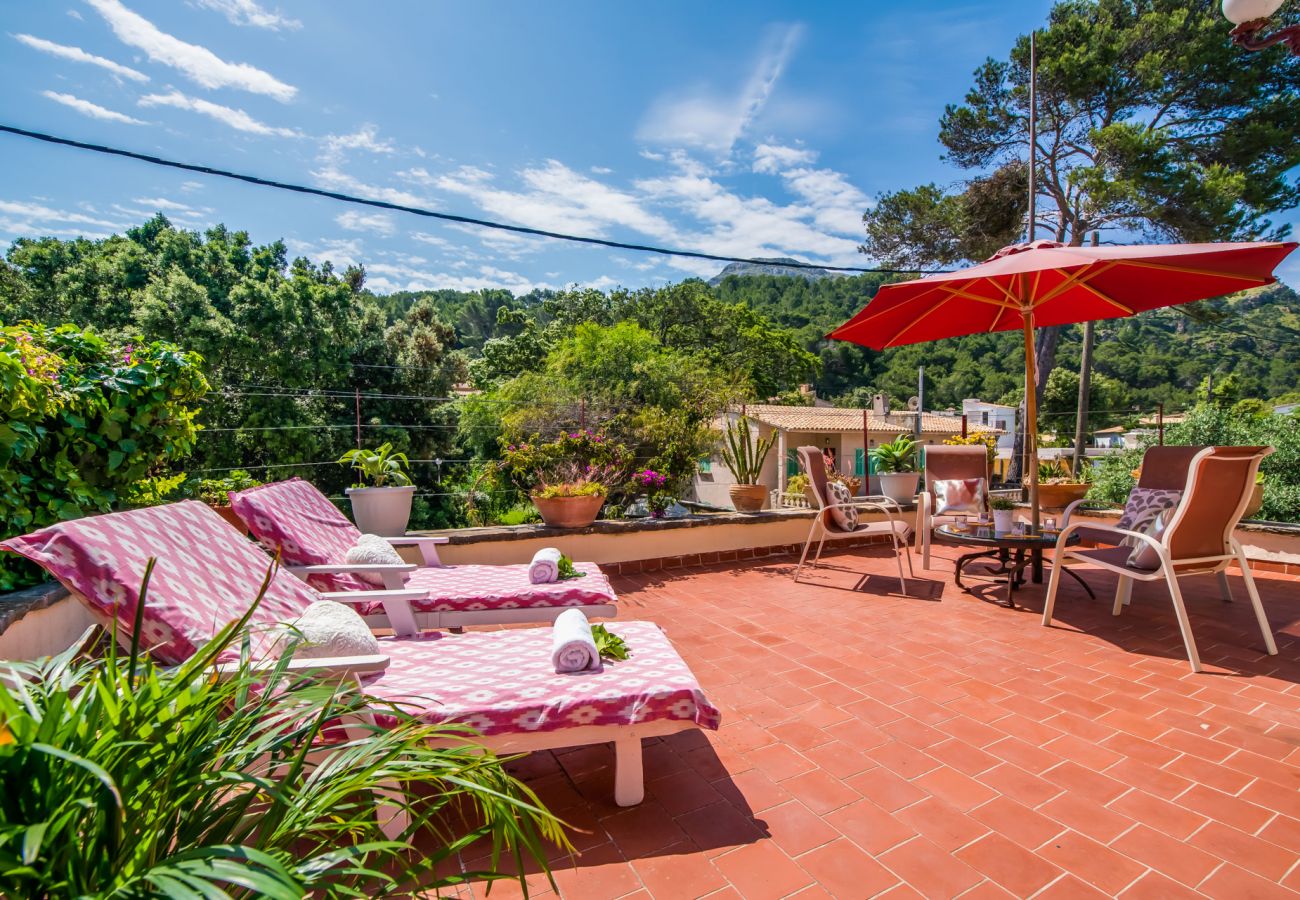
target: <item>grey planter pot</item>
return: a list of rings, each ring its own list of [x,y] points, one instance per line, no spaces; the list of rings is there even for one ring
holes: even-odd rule
[[[405,536],[410,517],[415,485],[396,487],[347,488],[346,492],[349,497],[355,522],[360,532],[384,536]]]

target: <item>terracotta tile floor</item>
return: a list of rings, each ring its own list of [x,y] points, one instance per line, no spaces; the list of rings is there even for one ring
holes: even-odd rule
[[[1132,606],[1118,619],[1109,615],[1113,581],[1095,570],[1086,575],[1101,599],[1091,601],[1074,583],[1063,584],[1054,629],[1038,624],[1045,586],[1027,585],[1016,611],[987,603],[952,586],[950,546],[898,596],[892,559],[877,549],[836,554],[804,584],[794,584],[789,562],[700,567],[616,578],[624,619],[649,619],[663,625],[724,716],[718,733],[689,732],[646,744],[647,801],[632,810],[612,806],[611,750],[601,747],[532,755],[517,766],[551,808],[578,828],[579,858],[554,860],[559,893],[566,898],[995,897],[1267,897],[1300,895],[1300,579],[1263,574],[1257,578],[1279,645],[1279,656],[1265,656],[1239,576],[1231,576],[1236,603],[1223,604],[1213,579],[1187,579],[1185,593],[1206,673],[1190,673],[1166,593],[1154,585],[1137,585]],[[518,886],[498,882],[491,896],[514,897]],[[552,896],[544,877],[528,879],[538,896]],[[461,895],[483,896],[483,885],[471,885]]]

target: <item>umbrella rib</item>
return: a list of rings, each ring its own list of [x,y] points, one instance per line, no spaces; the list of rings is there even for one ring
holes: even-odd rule
[[[1134,315],[1136,310],[1116,300],[1099,290],[1094,286],[1086,281],[1079,282],[1079,287],[1092,293],[1099,299],[1119,309],[1128,315]]]
[[[900,336],[919,325],[923,321],[955,297],[962,296],[953,292],[944,297],[897,332],[894,336],[885,346],[897,346],[904,342],[899,341]]]
[[[1088,266],[1079,268],[1058,285],[1050,290],[1040,299],[1034,302],[1035,307],[1049,302],[1072,287],[1095,275],[1099,275],[1113,266],[1113,263],[1108,263],[1095,268]]]
[[[1115,265],[1122,265],[1188,274],[1251,282],[1259,285],[1270,284],[1275,280],[1271,277],[1264,277],[1195,268],[1176,266],[1137,260],[1117,260]]]
[[[851,324],[860,325],[882,315],[887,314],[895,310],[897,306],[883,306],[879,309],[873,311],[870,302],[859,318]],[[942,283],[937,283],[926,290],[909,299],[907,302],[915,302],[920,300],[936,290],[953,289]]]

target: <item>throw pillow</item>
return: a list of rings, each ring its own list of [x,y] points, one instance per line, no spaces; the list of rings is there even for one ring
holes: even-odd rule
[[[978,514],[986,508],[985,482],[983,478],[968,479],[938,480],[932,484],[935,500],[935,515],[961,513]]]
[[[354,545],[346,553],[344,563],[355,565],[404,565],[405,561],[389,542],[380,536],[369,534],[362,534]],[[356,573],[357,577],[373,585],[383,586],[383,577],[377,573]]]
[[[1130,493],[1123,513],[1118,523],[1120,529],[1145,532],[1159,514],[1178,505],[1183,492],[1179,490],[1169,490],[1135,487]]]
[[[828,495],[831,503],[836,505],[830,509],[831,516],[836,526],[843,531],[854,531],[858,524],[858,510],[852,505],[842,506],[838,504],[851,504],[853,499],[848,487],[840,481],[830,481],[827,486]]]
[[[1132,567],[1149,570],[1156,570],[1160,564],[1160,557],[1154,547],[1144,541],[1139,541],[1128,557],[1128,564]],[[1146,533],[1158,542],[1162,539],[1168,520],[1172,515],[1172,510],[1166,509],[1157,513]]]
[[[352,607],[329,600],[321,600],[312,603],[303,614],[285,628],[284,643],[296,643],[295,658],[324,658],[375,655],[380,652],[379,643],[363,618]]]

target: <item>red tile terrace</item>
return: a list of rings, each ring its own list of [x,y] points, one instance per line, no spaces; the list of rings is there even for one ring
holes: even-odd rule
[[[1159,585],[1139,585],[1123,616],[1110,616],[1114,582],[1095,570],[1086,574],[1100,598],[1092,601],[1074,584],[1063,584],[1055,628],[1039,626],[1044,588],[1031,585],[1016,595],[1025,608],[1010,611],[953,587],[950,546],[900,596],[884,549],[828,551],[829,566],[795,585],[790,560],[723,563],[617,576],[624,618],[650,619],[663,625],[725,716],[719,733],[683,733],[646,747],[647,799],[636,809],[612,806],[610,754],[600,747],[533,755],[514,764],[549,806],[574,826],[581,856],[553,861],[560,895],[568,898],[1013,897],[1258,898],[1300,895],[1300,576],[1260,571],[1259,588],[1277,636],[1279,656],[1265,656],[1239,576],[1232,574],[1237,603],[1223,603],[1213,578],[1188,578],[1185,595],[1207,672],[1190,673],[1168,597]],[[543,875],[528,877],[534,895],[554,896]],[[517,884],[496,883],[492,897],[518,896]],[[459,895],[484,897],[485,885],[470,885]]]

